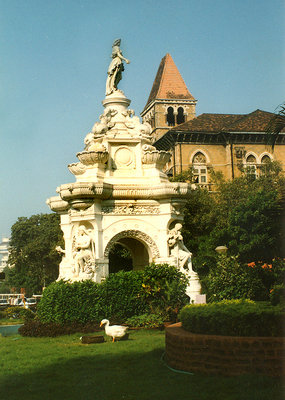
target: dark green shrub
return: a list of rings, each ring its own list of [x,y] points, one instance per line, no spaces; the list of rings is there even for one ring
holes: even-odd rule
[[[26,321],[34,319],[36,315],[32,310],[23,308],[24,307],[16,306],[11,306],[13,307],[8,307],[4,312],[4,314],[5,318],[18,319],[24,319],[24,321]]]
[[[285,306],[285,285],[283,284],[279,285],[275,285],[270,291],[270,303],[274,306],[280,304],[283,306]]]
[[[220,301],[224,299],[239,299],[244,298],[261,301],[262,300],[268,300],[269,292],[264,285],[260,277],[255,270],[239,262],[237,257],[234,256],[220,255],[216,265],[210,268],[210,271],[206,278],[202,279],[202,284],[204,291],[207,295],[208,301]]]
[[[59,324],[63,324],[67,322],[75,322],[85,323],[89,321],[98,321],[104,317],[104,299],[102,295],[102,286],[89,280],[81,282],[74,282],[72,283],[61,281],[53,283],[44,290],[42,299],[38,305],[38,309],[37,311],[39,320],[44,323],[50,322],[54,322]]]
[[[55,337],[61,335],[73,334],[78,332],[83,333],[90,333],[95,332],[100,330],[98,323],[93,323],[81,324],[76,322],[65,324],[58,324],[53,322],[47,323],[43,323],[38,320],[34,320],[32,321],[27,321],[24,325],[20,327],[18,331],[22,336],[39,337]]]
[[[122,322],[134,315],[142,314],[148,311],[147,304],[139,296],[143,283],[144,271],[119,271],[118,273],[110,274],[101,285],[104,308],[104,314],[103,318],[111,319],[117,322]]]
[[[154,328],[158,328],[163,326],[164,320],[162,315],[156,314],[144,314],[142,315],[134,316],[127,319],[126,324],[131,327],[135,327]]]
[[[178,271],[176,267],[165,264],[159,265],[151,264],[144,269],[143,274],[143,280],[142,289],[139,295],[141,299],[147,303],[152,314],[163,314],[166,320],[176,320],[177,315],[182,306],[190,302],[185,293],[187,284],[187,280],[184,274]]]
[[[43,296],[38,306],[37,314],[40,321],[44,323],[52,322],[62,324],[69,322],[75,322],[85,323],[89,321],[99,321],[106,318],[120,324],[131,316],[149,313],[163,313],[167,319],[175,320],[178,312],[188,300],[185,295],[186,279],[176,268],[165,265],[151,266],[146,267],[143,271],[121,271],[115,274],[110,274],[103,283],[99,284],[91,281],[87,281],[70,283],[62,281],[53,283],[45,289]]]
[[[233,300],[231,301],[224,301],[217,303],[212,303],[200,305],[190,305],[183,308],[179,315],[183,328],[194,333],[233,336],[284,336],[283,325],[285,313],[281,307],[274,307],[267,303],[256,303],[246,300]]]

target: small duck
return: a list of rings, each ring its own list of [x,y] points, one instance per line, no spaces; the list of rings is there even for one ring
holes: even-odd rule
[[[101,328],[104,324],[105,326],[105,331],[106,335],[111,336],[113,340],[111,341],[115,342],[115,338],[120,338],[126,335],[126,333],[128,329],[128,327],[116,325],[110,326],[109,320],[105,319],[103,319],[100,324],[100,326]]]

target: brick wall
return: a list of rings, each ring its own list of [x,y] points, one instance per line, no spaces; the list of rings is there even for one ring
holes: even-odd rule
[[[173,368],[190,372],[196,372],[208,374],[219,374],[228,376],[246,374],[262,374],[272,376],[280,376],[285,375],[285,354],[284,339],[279,337],[236,337],[193,334],[185,330],[181,326],[181,322],[170,326],[166,328],[166,361],[169,366]]]

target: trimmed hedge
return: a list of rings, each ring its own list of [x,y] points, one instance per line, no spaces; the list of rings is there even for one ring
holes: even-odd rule
[[[283,328],[285,313],[283,307],[273,306],[267,303],[257,303],[247,300],[235,300],[229,301],[225,300],[218,303],[213,303],[197,305],[190,305],[183,308],[179,315],[183,328],[193,333],[204,334],[222,335],[227,336],[249,336],[258,337],[284,336]]]
[[[163,265],[149,265],[142,271],[131,271],[127,272],[121,271],[115,274],[110,274],[103,283],[99,284],[89,280],[71,283],[62,281],[52,283],[44,290],[42,299],[38,305],[37,312],[39,320],[43,323],[51,323],[64,324],[70,322],[86,323],[90,321],[100,321],[104,318],[120,323],[133,316],[149,313],[164,314],[167,320],[167,316],[177,312],[188,302],[185,294],[186,282],[184,275],[173,266]]]

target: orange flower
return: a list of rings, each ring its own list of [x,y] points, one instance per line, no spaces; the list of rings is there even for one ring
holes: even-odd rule
[[[252,263],[248,263],[248,267],[254,268],[255,266],[255,262],[250,262]]]

